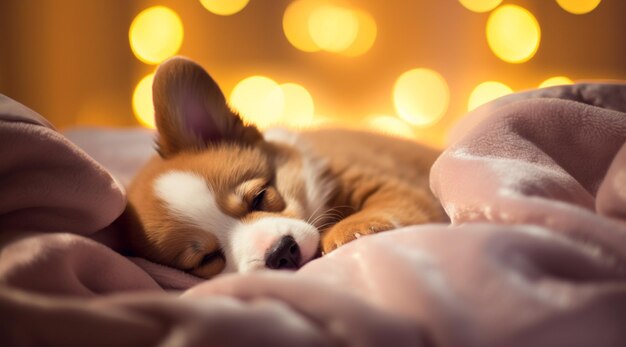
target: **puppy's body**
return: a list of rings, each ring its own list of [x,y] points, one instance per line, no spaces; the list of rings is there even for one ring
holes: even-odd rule
[[[430,168],[439,153],[435,151],[412,142],[371,133],[329,129],[303,133],[304,140],[310,143],[313,152],[328,159],[328,166],[336,185],[336,189],[329,202],[330,207],[339,212],[340,221],[331,217],[329,223],[336,222],[322,236],[322,247],[323,251],[329,251],[357,237],[403,226],[443,220],[444,216],[441,208],[428,189]]]
[[[283,130],[271,130],[262,135],[252,126],[244,125],[238,116],[229,109],[215,82],[196,63],[176,57],[160,67],[155,78],[154,94],[160,156],[153,159],[138,175],[129,188],[129,215],[134,222],[130,233],[133,249],[146,258],[208,278],[220,272],[245,272],[263,268],[297,268],[314,257],[321,241],[322,250],[327,252],[358,237],[407,225],[444,220],[443,210],[428,190],[429,169],[438,154],[434,151],[411,142],[374,134],[340,130],[323,130],[294,133]]]

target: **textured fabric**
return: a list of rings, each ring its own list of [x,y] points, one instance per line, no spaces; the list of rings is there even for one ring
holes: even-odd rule
[[[114,181],[111,175],[81,150],[52,128],[48,122],[32,111],[0,94],[0,172],[2,176],[0,183],[0,230],[48,231],[68,231],[84,234],[90,233],[105,227],[120,214],[125,205],[125,197],[120,186]]]
[[[148,133],[110,130],[74,131],[67,135],[88,151],[87,155],[56,132],[43,118],[9,99],[0,98],[0,291],[0,345],[127,346],[345,346],[626,346],[626,222],[626,113],[626,85],[571,85],[512,95],[477,109],[460,122],[455,141],[438,159],[431,172],[431,187],[452,219],[452,225],[420,225],[361,238],[293,272],[262,272],[246,275],[230,274],[208,281],[141,259],[121,256],[116,241],[124,231],[111,224],[124,208],[124,192],[110,174],[125,182],[148,153]],[[132,143],[143,143],[142,150],[127,151]]]

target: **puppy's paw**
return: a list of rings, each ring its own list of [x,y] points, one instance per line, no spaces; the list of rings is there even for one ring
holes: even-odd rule
[[[322,235],[321,247],[324,254],[333,250],[340,246],[360,237],[388,230],[394,229],[396,226],[388,220],[383,218],[364,218],[354,219],[348,218],[334,226]]]

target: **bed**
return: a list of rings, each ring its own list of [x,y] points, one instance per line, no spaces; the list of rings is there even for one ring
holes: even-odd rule
[[[451,219],[451,225],[435,224],[412,226],[359,239],[293,272],[276,271],[226,275],[207,281],[142,259],[126,256],[116,220],[127,204],[124,187],[152,152],[152,134],[146,129],[76,129],[60,133],[39,114],[2,95],[0,101],[0,346],[510,346],[626,346],[626,85],[618,83],[583,83],[512,94],[491,102],[464,116],[452,133],[451,144],[432,166],[430,186]]]

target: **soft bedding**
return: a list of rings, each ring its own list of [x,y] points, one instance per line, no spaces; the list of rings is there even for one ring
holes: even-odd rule
[[[428,225],[414,226],[362,238],[308,264],[296,272],[263,272],[245,275],[226,275],[207,281],[142,259],[123,256],[122,230],[115,221],[126,206],[124,186],[151,153],[151,133],[141,130],[82,129],[60,134],[41,116],[7,97],[0,95],[0,346],[74,345],[79,346],[451,346],[626,346],[626,84],[578,84],[516,94],[496,100],[467,115],[453,133],[453,144],[441,155],[431,170],[431,187],[449,215],[453,225]]]

